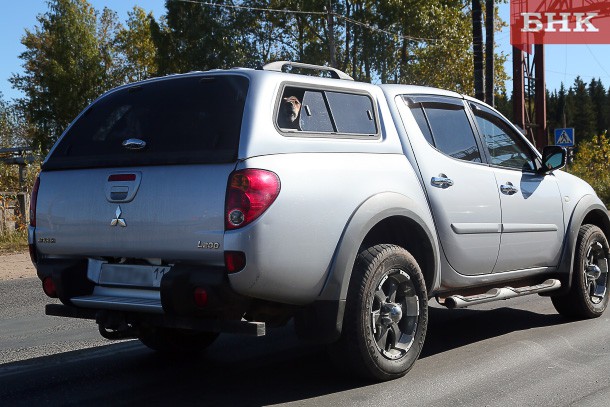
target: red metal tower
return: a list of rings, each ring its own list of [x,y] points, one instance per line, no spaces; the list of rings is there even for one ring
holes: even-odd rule
[[[531,48],[530,43],[521,48],[513,46],[513,104],[514,122],[524,130],[527,136],[540,151],[548,142],[548,134],[546,122],[546,99],[544,57],[544,47],[541,43],[534,45],[534,52],[530,54]],[[519,15],[523,12],[532,11],[527,5],[531,3],[540,4],[534,12],[559,13],[565,12],[578,13],[594,12],[606,15],[610,15],[610,2],[603,0],[561,0],[539,1],[521,0],[511,2],[511,13]],[[523,49],[529,51],[524,53]]]

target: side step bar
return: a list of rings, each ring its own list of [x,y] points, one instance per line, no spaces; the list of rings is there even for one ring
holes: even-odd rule
[[[451,309],[458,308],[464,308],[473,305],[512,298],[526,295],[546,292],[556,290],[561,288],[561,282],[556,279],[549,279],[540,284],[516,288],[510,287],[498,288],[494,288],[484,293],[470,296],[454,295],[446,298],[441,304]]]

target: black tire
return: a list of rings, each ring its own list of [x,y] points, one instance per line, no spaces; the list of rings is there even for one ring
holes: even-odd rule
[[[561,315],[571,318],[595,318],[601,316],[607,307],[609,298],[608,287],[608,260],[610,251],[607,239],[601,229],[594,225],[587,224],[580,227],[577,240],[572,275],[572,282],[570,290],[566,295],[551,297],[554,307]]]
[[[341,339],[330,347],[331,356],[341,368],[347,368],[353,373],[364,378],[382,381],[394,379],[405,375],[411,368],[419,356],[424,342],[428,319],[427,292],[423,276],[416,261],[410,253],[399,246],[385,244],[373,246],[361,252],[356,259],[348,292]]]
[[[203,351],[213,343],[219,334],[211,332],[195,332],[186,330],[155,327],[140,328],[139,340],[146,346],[156,351],[164,353],[195,353]]]

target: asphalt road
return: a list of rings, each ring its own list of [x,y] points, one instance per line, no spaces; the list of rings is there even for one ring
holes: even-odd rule
[[[600,319],[576,322],[564,320],[555,313],[549,299],[532,296],[461,310],[447,310],[436,306],[431,310],[429,331],[421,358],[405,378],[385,383],[368,383],[352,378],[332,367],[324,348],[299,342],[289,327],[271,331],[263,338],[224,335],[201,356],[175,359],[160,356],[134,341],[110,342],[99,337],[94,322],[44,316],[44,305],[47,301],[34,278],[0,282],[0,406],[42,405],[183,405],[220,406],[285,404],[307,406],[607,406],[610,399],[610,311]]]

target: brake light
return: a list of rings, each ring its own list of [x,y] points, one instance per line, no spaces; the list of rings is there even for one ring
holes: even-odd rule
[[[37,197],[40,184],[40,178],[39,175],[36,179],[32,192],[30,202],[30,225],[34,227],[36,226],[36,213]]]
[[[134,174],[113,174],[108,177],[108,182],[127,181],[135,181],[136,179],[136,175]]]
[[[225,220],[225,228],[228,230],[240,228],[250,223],[256,219],[267,210],[277,197],[280,191],[280,181],[278,176],[274,172],[258,169],[247,169],[237,171],[231,174],[227,189]]]

